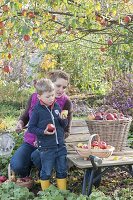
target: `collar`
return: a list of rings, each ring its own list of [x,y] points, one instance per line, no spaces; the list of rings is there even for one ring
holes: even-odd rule
[[[53,109],[54,105],[56,101],[56,98],[54,101],[50,106],[48,106],[40,99],[39,101],[42,106],[50,107],[50,109]]]

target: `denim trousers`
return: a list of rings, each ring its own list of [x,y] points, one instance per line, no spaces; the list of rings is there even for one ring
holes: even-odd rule
[[[32,152],[31,156],[31,160],[36,168],[37,168],[40,172],[42,167],[41,162],[40,151],[37,149],[36,150]]]
[[[15,152],[10,161],[10,164],[11,168],[15,173],[16,174],[20,176],[20,177],[24,177],[29,176],[31,168],[33,165],[32,160],[31,162],[31,157],[32,151],[33,153],[36,149],[37,148],[29,144],[24,142]]]
[[[56,178],[62,179],[67,177],[67,157],[66,159],[67,153],[66,147],[65,145],[59,146],[61,145],[57,145],[57,147],[51,148],[47,148],[40,152],[41,162],[42,168],[40,172],[40,176],[41,180],[49,180],[52,174],[53,169],[55,169],[56,173]]]

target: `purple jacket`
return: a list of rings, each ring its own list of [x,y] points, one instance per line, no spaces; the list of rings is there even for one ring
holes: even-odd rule
[[[27,131],[26,131],[24,135],[24,142],[28,143],[34,146],[38,145],[37,144],[37,138],[35,134],[34,136],[34,134]],[[29,114],[29,118],[31,117],[32,111],[34,107],[37,103],[38,102],[37,93],[33,93],[32,95],[31,106],[30,104]],[[62,95],[61,97],[57,98],[56,97],[56,102],[57,102],[61,109],[62,110],[64,106],[67,99],[68,99],[67,95]]]

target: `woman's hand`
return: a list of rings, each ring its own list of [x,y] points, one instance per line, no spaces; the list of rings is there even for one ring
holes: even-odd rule
[[[24,124],[22,120],[19,120],[16,126],[15,130],[18,134],[19,133],[23,130]]]
[[[60,115],[61,119],[66,119],[68,115],[68,110],[62,110],[61,114]]]

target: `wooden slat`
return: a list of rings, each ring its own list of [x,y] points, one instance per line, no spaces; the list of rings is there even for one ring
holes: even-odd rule
[[[75,134],[88,133],[89,133],[88,127],[82,126],[84,127],[71,127],[71,131],[70,135]]]
[[[88,139],[90,135],[91,134],[86,133],[88,134],[77,134],[71,135],[67,138],[65,140],[66,144],[67,143],[77,142],[88,141]]]
[[[87,124],[85,120],[81,119],[82,120],[72,120],[72,127],[74,126],[78,127],[79,126],[83,127],[81,126],[86,126],[87,128]]]

